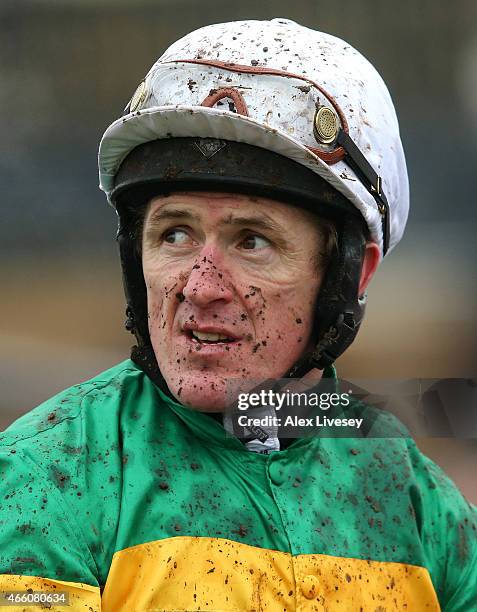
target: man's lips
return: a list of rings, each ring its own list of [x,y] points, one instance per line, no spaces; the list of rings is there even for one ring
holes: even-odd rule
[[[203,334],[214,334],[222,337],[223,339],[216,341],[221,342],[234,342],[242,338],[238,334],[226,328],[211,324],[212,325],[200,324],[193,322],[187,322],[182,327],[181,331],[192,340],[200,342],[201,340],[195,337],[194,333]]]

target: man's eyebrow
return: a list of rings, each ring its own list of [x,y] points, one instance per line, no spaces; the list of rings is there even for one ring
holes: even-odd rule
[[[266,231],[271,231],[275,233],[282,234],[283,232],[283,228],[271,218],[267,216],[258,215],[246,216],[235,216],[231,214],[225,220],[220,223],[220,225],[242,226],[249,226]]]
[[[152,213],[147,221],[146,226],[155,225],[165,220],[174,220],[195,219],[198,217],[191,212],[187,210],[170,208],[168,207],[159,209]]]

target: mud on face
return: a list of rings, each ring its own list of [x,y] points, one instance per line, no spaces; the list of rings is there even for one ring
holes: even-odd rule
[[[185,405],[204,411],[221,411],[227,402],[226,393],[234,381],[248,379],[255,381],[283,376],[299,358],[307,347],[311,334],[314,306],[323,274],[317,271],[317,254],[323,250],[323,237],[316,223],[311,223],[309,213],[273,200],[234,194],[200,192],[196,193],[177,193],[152,199],[145,218],[142,247],[143,269],[147,288],[150,337],[159,365],[171,392]]]

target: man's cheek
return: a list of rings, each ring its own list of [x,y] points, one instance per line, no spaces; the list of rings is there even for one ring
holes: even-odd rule
[[[152,288],[148,288],[148,323],[150,335],[151,337],[161,335],[160,331],[166,329],[167,319],[164,309],[165,303],[163,292],[155,290]]]
[[[288,337],[295,336],[299,337],[304,335],[304,331],[309,328],[311,322],[313,317],[314,305],[314,298],[304,294],[302,299],[298,301],[295,293],[294,300],[285,298],[282,292],[267,301],[268,308],[264,323],[265,326],[273,328],[276,335]]]

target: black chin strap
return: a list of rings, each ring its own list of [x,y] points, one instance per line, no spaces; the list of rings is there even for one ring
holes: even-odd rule
[[[303,356],[289,372],[286,376],[300,378],[313,368],[323,369],[333,363],[350,345],[356,336],[364,316],[366,301],[365,296],[359,296],[359,285],[366,244],[361,224],[353,217],[345,217],[339,233],[339,240],[335,253],[331,258],[321,286],[315,309],[315,318],[313,334],[314,349]]]
[[[385,194],[382,188],[382,179],[375,171],[351,137],[344,130],[340,128],[336,142],[345,149],[346,153],[345,161],[353,170],[361,182],[366,188],[375,200],[381,217],[382,225],[383,249],[383,257],[386,255],[389,248],[390,238],[390,216],[389,205]]]
[[[163,393],[175,401],[177,401],[169,389],[165,380],[163,377],[157,362],[154,351],[151,345],[137,346],[133,346],[131,350],[131,360],[153,381],[156,386],[160,388]]]
[[[131,348],[131,359],[165,394],[174,399],[160,370],[150,339],[148,326],[147,295],[141,259],[136,247],[136,238],[132,229],[132,223],[125,208],[119,216],[119,224],[116,238],[118,243],[122,269],[125,297],[127,302],[125,328],[136,337],[137,344]]]

